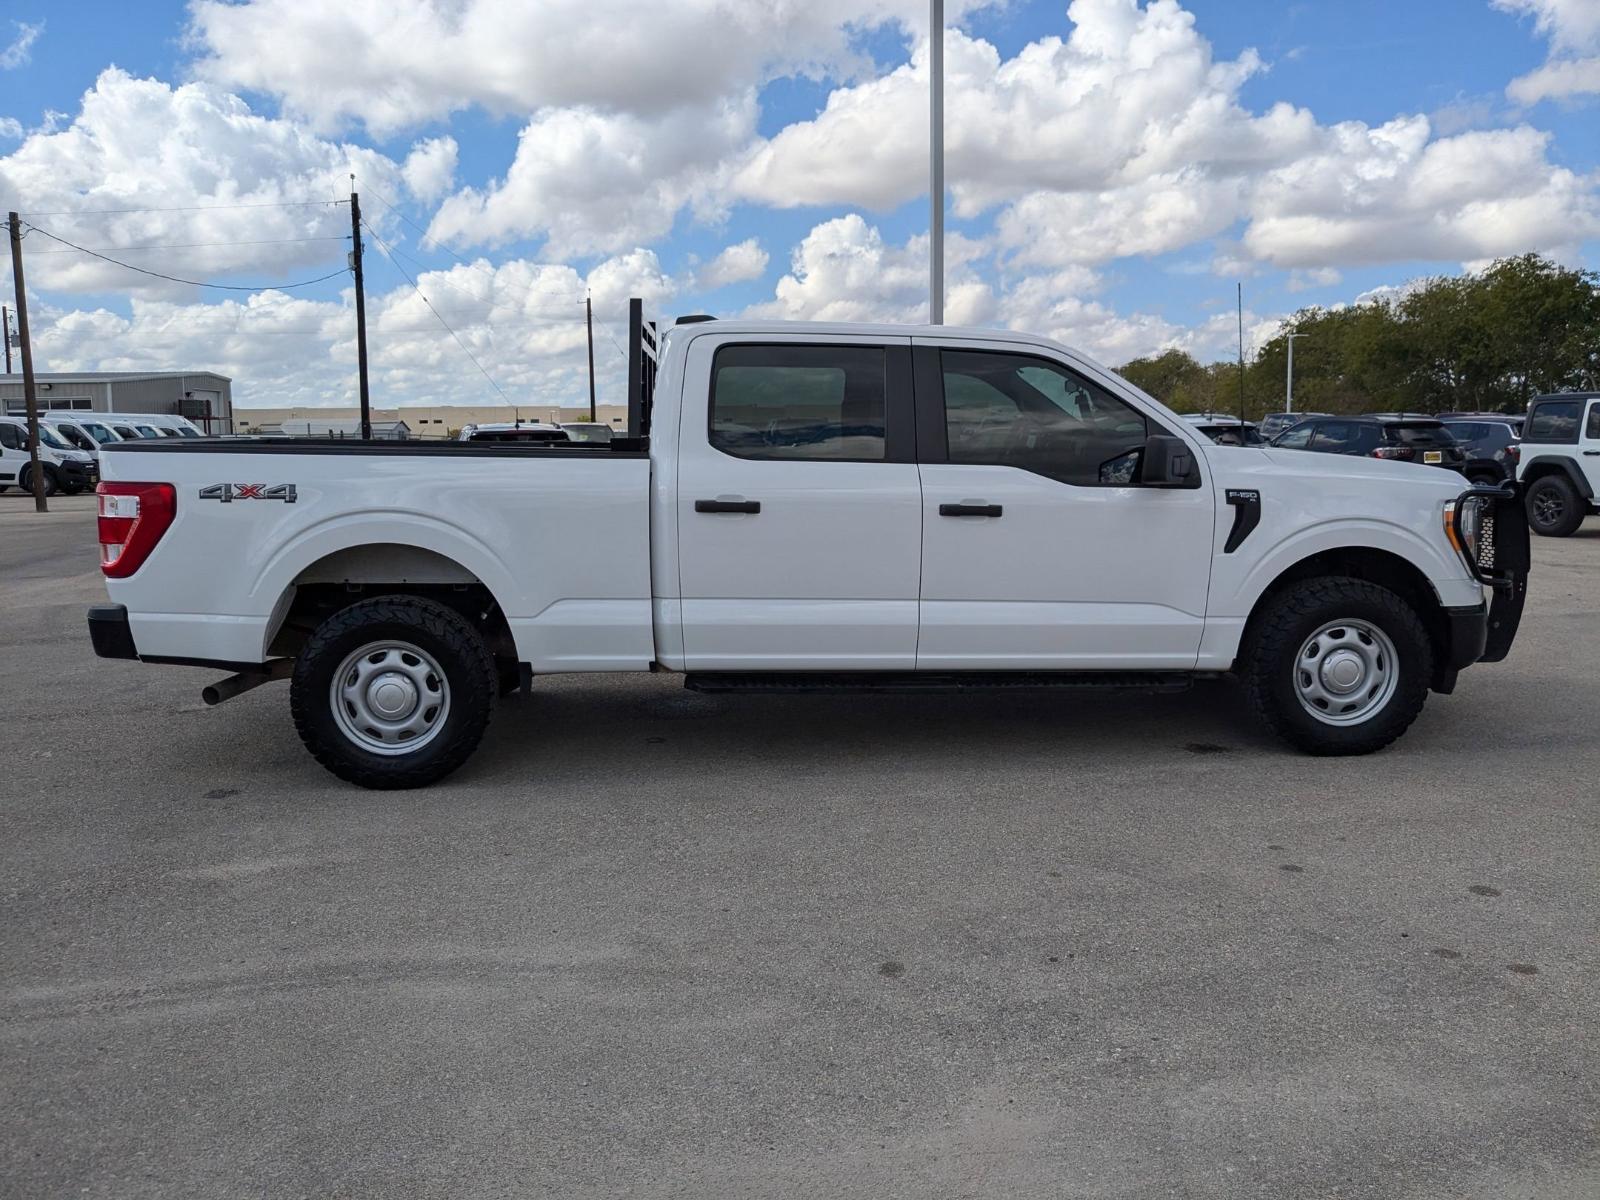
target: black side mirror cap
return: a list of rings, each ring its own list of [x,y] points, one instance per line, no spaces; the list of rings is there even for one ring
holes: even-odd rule
[[[1143,449],[1139,482],[1144,486],[1155,487],[1192,489],[1201,487],[1201,478],[1194,452],[1186,441],[1176,436],[1164,434],[1155,434],[1148,437]]]

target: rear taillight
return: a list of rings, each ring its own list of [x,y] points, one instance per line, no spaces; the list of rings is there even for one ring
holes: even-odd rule
[[[1514,464],[1519,462],[1520,458],[1520,446],[1513,443],[1506,446],[1504,452],[1506,459]]]
[[[97,489],[99,506],[98,529],[102,571],[108,578],[125,578],[134,574],[147,558],[174,520],[176,513],[176,489],[169,483],[102,482]]]
[[[1407,446],[1380,446],[1371,452],[1372,457],[1383,459],[1398,460],[1412,460],[1415,456],[1414,450]]]

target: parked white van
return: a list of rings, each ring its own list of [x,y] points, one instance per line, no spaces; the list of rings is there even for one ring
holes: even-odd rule
[[[94,488],[99,480],[98,466],[93,455],[74,448],[49,422],[39,421],[39,463],[43,473],[45,495],[51,495],[59,491],[70,495]],[[14,485],[25,491],[32,491],[31,461],[26,419],[4,416],[0,420],[0,492]]]
[[[66,412],[41,412],[40,423],[47,423],[74,448],[89,454],[98,461],[100,445],[123,440],[99,414]]]

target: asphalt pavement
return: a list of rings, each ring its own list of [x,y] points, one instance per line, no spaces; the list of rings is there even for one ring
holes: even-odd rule
[[[1258,733],[1231,683],[1207,683],[1181,695],[695,696],[668,676],[561,677],[503,705],[478,756],[446,783],[410,794],[363,792],[326,775],[299,746],[281,682],[208,710],[198,694],[217,672],[96,660],[82,613],[101,598],[90,496],[56,500],[48,517],[11,493],[0,497],[0,660],[7,714],[0,782],[0,1195],[8,1197],[1418,1197],[1600,1196],[1600,519],[1566,541],[1537,539],[1527,618],[1508,662],[1469,669],[1394,748],[1363,760],[1303,758]]]

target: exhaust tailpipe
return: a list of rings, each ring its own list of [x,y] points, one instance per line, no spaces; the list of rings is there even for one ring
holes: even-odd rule
[[[271,681],[288,678],[292,673],[294,660],[285,658],[275,660],[260,667],[228,676],[202,689],[202,701],[209,706],[214,706]]]

